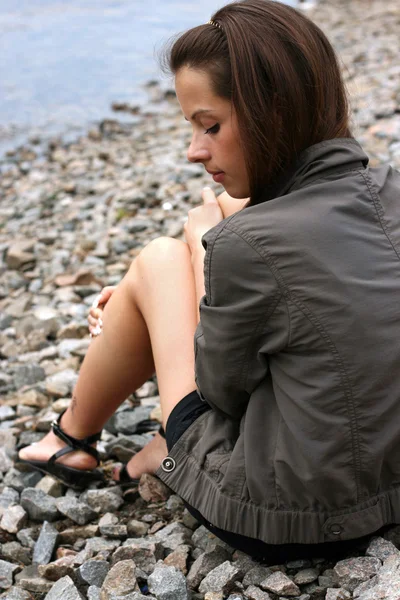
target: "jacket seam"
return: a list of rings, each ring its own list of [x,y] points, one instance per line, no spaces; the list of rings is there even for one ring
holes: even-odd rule
[[[396,248],[396,246],[392,240],[389,234],[388,227],[385,222],[384,213],[379,197],[373,189],[372,183],[367,175],[363,173],[360,173],[367,187],[374,205],[375,210],[381,226],[383,232],[385,236],[389,242],[396,255],[399,260],[400,256]]]
[[[308,320],[318,332],[327,345],[337,366],[340,376],[341,383],[345,397],[347,401],[347,407],[351,428],[351,438],[354,469],[354,476],[356,484],[356,494],[357,502],[359,502],[361,495],[360,489],[361,485],[361,452],[359,434],[358,420],[352,392],[352,388],[343,362],[337,349],[331,338],[323,325],[314,313],[313,313],[299,300],[296,297],[286,284],[273,258],[265,248],[260,246],[258,242],[247,232],[241,231],[241,237],[247,241],[252,248],[258,247],[257,251],[265,261],[269,267],[282,291],[283,297],[292,301],[295,305],[299,307]]]
[[[209,268],[208,270],[209,282],[211,281],[211,270],[212,254],[217,240],[224,230],[225,228],[232,233],[236,235],[246,243],[260,258],[274,278],[277,288],[272,297],[264,296],[266,301],[271,303],[271,305],[265,313],[256,322],[248,343],[244,354],[243,363],[240,368],[239,376],[237,380],[239,387],[243,387],[245,391],[248,377],[250,351],[253,346],[251,342],[261,325],[268,321],[276,309],[282,296],[281,290],[276,278],[263,257],[240,233],[226,226],[234,216],[233,214],[218,232],[213,241],[209,256]],[[211,286],[210,282],[208,286],[208,292],[210,304],[212,307]]]

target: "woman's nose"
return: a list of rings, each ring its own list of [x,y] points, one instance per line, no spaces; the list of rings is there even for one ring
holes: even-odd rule
[[[189,146],[187,153],[188,160],[191,162],[203,162],[209,160],[210,156],[210,152],[207,149],[201,142],[201,139],[197,137],[193,137]]]

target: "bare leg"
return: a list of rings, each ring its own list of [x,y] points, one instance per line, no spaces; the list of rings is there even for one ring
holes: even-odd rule
[[[83,438],[100,430],[122,401],[133,391],[139,387],[156,371],[164,426],[172,409],[180,399],[195,388],[193,336],[197,324],[195,287],[189,248],[185,243],[169,238],[158,238],[146,246],[135,261],[106,306],[103,316],[103,333],[92,342],[83,363],[70,407],[62,418],[62,426],[68,434],[78,438]],[[21,451],[20,458],[46,460],[64,444],[50,432],[42,441]],[[94,467],[94,460],[86,454],[75,452],[61,458],[60,462],[79,468],[88,469]],[[166,453],[165,442],[155,439],[154,448],[158,448],[160,458],[158,464]],[[139,453],[136,458],[136,471],[139,467]]]

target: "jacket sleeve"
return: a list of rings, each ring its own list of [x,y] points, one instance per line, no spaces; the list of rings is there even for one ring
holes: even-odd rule
[[[202,239],[206,252],[204,268],[205,280],[205,294],[200,302],[200,322],[195,334],[195,368],[196,384],[200,394],[212,407],[221,411],[234,418],[240,418],[246,408],[249,396],[267,374],[268,370],[268,355],[274,335],[268,340],[270,327],[265,325],[279,303],[280,295],[279,287],[266,262],[256,249],[238,232],[228,228],[224,222],[208,232]]]

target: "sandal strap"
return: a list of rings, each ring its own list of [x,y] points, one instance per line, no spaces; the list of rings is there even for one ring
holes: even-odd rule
[[[54,463],[58,458],[68,453],[79,450],[87,453],[94,457],[99,465],[100,462],[99,454],[97,450],[90,445],[100,440],[101,435],[101,431],[97,433],[82,439],[78,439],[73,437],[68,434],[61,428],[60,423],[62,417],[65,411],[63,411],[59,416],[57,420],[53,421],[51,425],[53,433],[68,445],[54,454],[49,460],[50,464]]]

